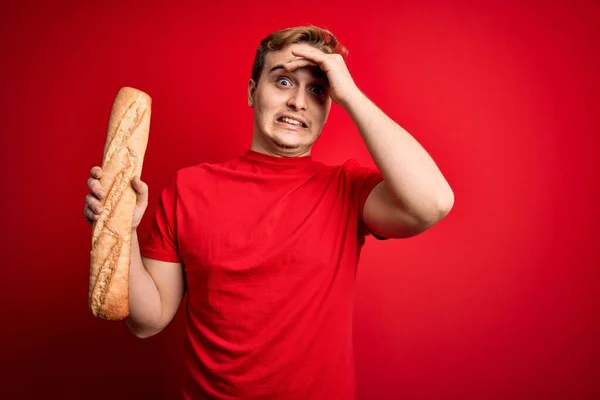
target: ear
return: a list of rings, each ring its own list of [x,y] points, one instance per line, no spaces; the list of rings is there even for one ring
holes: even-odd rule
[[[256,82],[252,79],[250,79],[248,85],[248,106],[252,108],[253,106],[254,108],[254,97],[256,90]]]

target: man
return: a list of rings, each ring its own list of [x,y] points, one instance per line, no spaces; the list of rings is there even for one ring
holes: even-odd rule
[[[171,183],[162,190],[148,239],[140,248],[136,232],[147,205],[148,187],[136,176],[131,183],[139,195],[134,219],[130,281],[130,314],[125,323],[139,338],[157,334],[172,320],[187,290],[186,380],[182,392],[186,399],[353,399],[355,390],[352,333],[353,295],[358,258],[366,235],[371,234],[380,239],[411,237],[433,226],[447,214],[453,205],[453,192],[431,158],[415,139],[390,119],[357,88],[344,62],[345,50],[330,32],[314,27],[299,27],[275,32],[264,39],[258,48],[248,88],[248,105],[254,109],[254,127],[251,148],[239,158],[218,164],[204,163],[179,170]],[[378,168],[364,168],[351,160],[339,166],[327,166],[312,159],[311,149],[325,125],[333,100],[351,116]],[[92,168],[85,211],[88,222],[98,218],[101,212],[100,167]]]

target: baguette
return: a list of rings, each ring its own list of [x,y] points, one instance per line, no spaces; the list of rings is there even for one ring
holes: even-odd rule
[[[110,115],[102,165],[103,174],[99,181],[107,194],[101,201],[103,210],[99,219],[94,222],[92,230],[92,247],[90,255],[90,267],[88,305],[94,316],[107,320],[122,320],[129,315],[129,281],[131,242],[133,215],[136,204],[137,195],[131,184],[132,177],[141,176],[143,161],[148,142],[152,99],[146,93],[130,87],[123,87],[119,91],[114,101]]]

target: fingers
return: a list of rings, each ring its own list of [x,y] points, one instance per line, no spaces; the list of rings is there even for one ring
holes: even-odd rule
[[[88,187],[95,196],[101,199],[107,194],[100,183],[99,179],[102,177],[103,173],[102,169],[99,167],[94,167],[90,172],[92,176],[88,179],[87,183]]]
[[[290,52],[295,56],[302,57],[310,58],[308,57],[318,57],[324,56],[328,55],[321,50],[314,48],[296,48],[298,49],[294,49]]]
[[[105,197],[106,193],[99,181],[99,180],[96,179],[92,177],[88,179],[87,184],[92,193],[99,199],[101,199]]]
[[[291,61],[284,65],[284,70],[291,72],[297,69],[302,68],[309,66],[313,66],[318,67],[318,64],[312,61],[305,59],[301,59],[297,60]]]
[[[97,179],[99,179],[102,177],[103,173],[102,167],[96,166],[92,168],[90,172],[91,176]]]
[[[106,196],[106,192],[100,183],[99,179],[103,176],[103,170],[99,167],[94,167],[90,172],[91,176],[86,183],[91,192],[86,195],[84,210],[84,215],[87,222],[92,224],[99,219],[104,209],[101,200]],[[134,176],[131,182],[131,184],[137,195],[136,206],[146,206],[148,202],[148,187],[146,183],[141,180],[138,176]]]
[[[96,197],[91,194],[87,194],[89,195],[86,195],[86,206],[91,209],[94,213],[98,214],[98,215],[102,213],[103,209],[103,208],[100,201]]]
[[[87,181],[87,185],[91,192],[86,195],[86,203],[84,207],[84,215],[87,222],[91,224],[100,218],[103,210],[100,200],[106,196],[106,193],[99,180],[103,175],[102,167],[96,166],[91,169],[90,173],[91,177]]]
[[[292,54],[297,57],[300,57],[311,61],[318,64],[323,62],[329,57],[334,55],[324,54],[321,50],[315,49],[296,49],[292,50]]]
[[[101,213],[95,213],[91,207],[87,204],[86,204],[84,208],[84,215],[87,222],[91,224],[100,218]]]
[[[101,205],[99,200],[92,194],[88,194],[86,197],[86,204],[84,208],[84,215],[87,222],[91,224],[95,221],[99,219],[103,211],[103,207]]]

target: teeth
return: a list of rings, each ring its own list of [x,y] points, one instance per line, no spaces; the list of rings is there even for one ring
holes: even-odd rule
[[[299,126],[303,125],[300,122],[290,118],[287,117],[283,117],[282,116],[281,121],[295,125]]]

